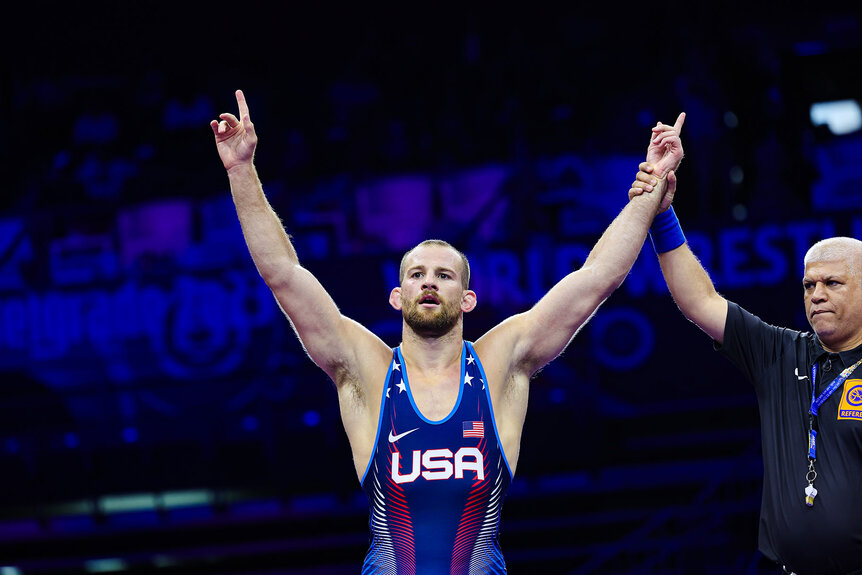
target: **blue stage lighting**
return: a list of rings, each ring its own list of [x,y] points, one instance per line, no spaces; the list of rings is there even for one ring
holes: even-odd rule
[[[12,454],[17,454],[20,450],[20,445],[18,441],[14,438],[7,438],[5,442],[5,449],[7,453]]]
[[[128,427],[123,430],[122,435],[124,441],[128,443],[132,443],[136,442],[139,438],[139,433],[137,429],[132,427]]]
[[[319,424],[321,419],[319,413],[313,410],[308,410],[303,416],[303,422],[306,426],[310,427],[314,427]]]
[[[244,418],[242,422],[242,425],[245,430],[251,432],[257,430],[259,426],[259,422],[257,418],[253,416],[249,415]]]
[[[64,435],[64,442],[65,446],[71,449],[77,448],[80,444],[80,440],[77,434],[69,432]]]

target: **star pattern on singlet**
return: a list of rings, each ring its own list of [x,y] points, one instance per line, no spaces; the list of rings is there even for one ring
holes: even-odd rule
[[[400,364],[393,360],[392,365],[392,371],[400,371]],[[386,387],[386,397],[390,399],[390,394],[391,386]],[[402,382],[397,385],[402,393],[405,388],[402,380]]]

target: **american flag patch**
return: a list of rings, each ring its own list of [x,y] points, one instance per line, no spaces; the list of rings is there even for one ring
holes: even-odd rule
[[[466,438],[472,437],[479,438],[484,438],[484,425],[483,421],[464,421],[462,425],[463,433],[463,437]]]

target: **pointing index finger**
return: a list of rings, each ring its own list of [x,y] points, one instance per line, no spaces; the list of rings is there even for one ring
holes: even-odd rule
[[[678,136],[681,132],[682,127],[685,120],[686,115],[683,111],[678,117],[674,125],[674,130]]]
[[[239,110],[240,116],[241,121],[250,120],[248,106],[242,90],[236,90],[236,97]]]

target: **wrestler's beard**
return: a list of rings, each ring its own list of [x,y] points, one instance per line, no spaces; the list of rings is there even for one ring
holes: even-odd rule
[[[418,335],[435,337],[444,335],[456,326],[458,321],[460,308],[449,305],[441,301],[439,308],[432,313],[425,311],[414,302],[407,305],[403,308],[403,317],[408,326]]]

